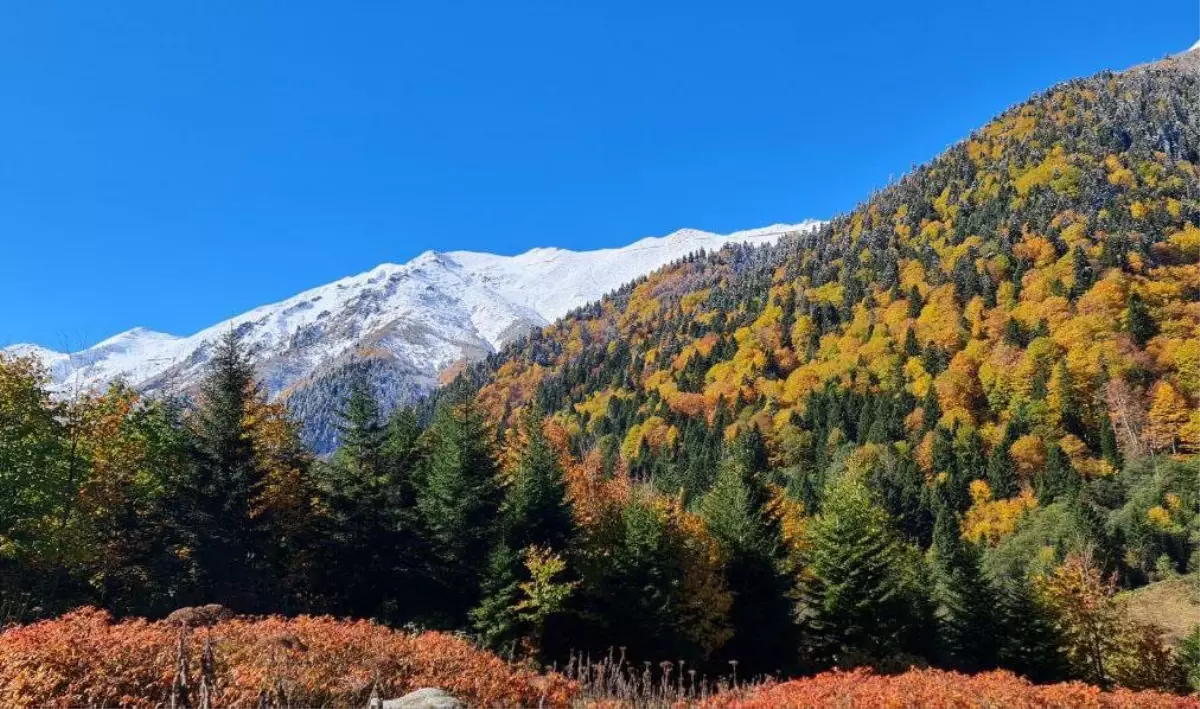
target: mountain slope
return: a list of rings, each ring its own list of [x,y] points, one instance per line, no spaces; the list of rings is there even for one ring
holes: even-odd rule
[[[92,388],[120,378],[146,391],[187,391],[200,380],[214,343],[230,329],[239,331],[250,350],[269,396],[286,395],[305,420],[311,442],[323,450],[332,443],[331,413],[347,377],[362,370],[371,372],[374,386],[388,407],[430,390],[442,370],[461,359],[477,360],[530,328],[544,325],[636,278],[696,250],[715,249],[730,242],[770,243],[786,232],[811,229],[817,222],[779,225],[724,236],[687,229],[662,238],[646,238],[622,248],[582,252],[543,247],[512,257],[463,251],[426,252],[404,265],[384,264],[368,272],[311,289],[280,302],[260,307],[184,338],[138,328],[122,333],[80,352],[65,354],[32,345],[14,345],[5,352],[38,356],[51,372],[55,389],[61,392]]]
[[[1011,109],[937,158],[815,232],[788,237],[756,253],[734,248],[672,266],[516,344],[472,372],[482,402],[496,423],[536,398],[582,449],[594,444],[666,490],[701,494],[711,482],[712,442],[753,427],[764,433],[777,479],[815,505],[825,468],[852,444],[890,444],[871,453],[915,461],[928,474],[949,473],[947,489],[961,512],[968,482],[982,474],[978,456],[1011,455],[1016,473],[997,477],[998,497],[1029,484],[1046,491],[1046,460],[1086,477],[1106,475],[1122,457],[1199,447],[1197,326],[1200,321],[1200,76],[1198,51],[1159,62],[1062,84]],[[946,452],[962,444],[976,459],[948,471]]]

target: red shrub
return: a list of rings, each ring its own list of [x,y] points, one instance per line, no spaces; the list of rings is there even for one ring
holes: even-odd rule
[[[726,692],[712,698],[704,705],[710,709],[774,709],[793,708],[886,709],[914,707],[978,709],[1002,707],[1006,709],[1036,709],[1069,707],[1085,709],[1200,709],[1200,699],[1154,692],[1121,690],[1109,692],[1078,682],[1043,685],[1035,685],[1009,672],[996,671],[970,675],[937,670],[911,670],[901,675],[881,676],[862,670],[850,672],[836,671],[819,674],[815,677],[775,684],[745,692]]]
[[[561,706],[569,703],[576,687],[557,674],[541,676],[530,670],[517,668],[455,636],[441,633],[412,634],[391,630],[370,622],[304,616],[296,618],[231,619],[189,634],[190,674],[194,680],[200,676],[199,659],[204,638],[211,633],[216,657],[214,706],[228,707],[258,707],[265,696],[271,703],[295,706],[365,706],[376,677],[382,697],[398,696],[423,686],[440,687],[472,706]],[[114,622],[106,612],[84,609],[50,620],[0,632],[0,707],[60,707],[93,706],[151,707],[167,703],[175,671],[178,629],[161,622],[138,620]]]

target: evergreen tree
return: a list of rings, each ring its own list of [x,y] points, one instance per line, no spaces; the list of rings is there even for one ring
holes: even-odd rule
[[[935,388],[931,382],[922,401],[922,406],[924,426],[925,430],[934,430],[937,426],[942,414],[940,405]]]
[[[1114,429],[1107,410],[1102,410],[1099,423],[1099,437],[1101,453],[1104,459],[1116,469],[1120,468],[1123,464],[1119,450]]]
[[[468,610],[478,603],[481,576],[485,571],[499,498],[494,467],[488,446],[488,437],[481,414],[470,396],[460,396],[443,402],[428,433],[431,440],[428,460],[416,497],[423,532],[431,552],[430,565],[435,595],[433,602],[435,610],[431,622],[456,628],[465,622]]]
[[[1006,428],[1005,434],[1002,438],[993,448],[988,458],[987,467],[987,481],[996,499],[1010,498],[1018,493],[1018,483],[1015,465],[1010,452],[1010,447],[1015,440],[1011,426]]]
[[[904,640],[912,630],[914,605],[910,589],[906,587],[899,547],[892,534],[888,514],[875,503],[865,485],[853,475],[847,473],[832,481],[825,493],[822,514],[811,522],[810,578],[803,591],[805,638],[810,661],[818,666],[851,667],[862,664],[880,665],[906,649]]]
[[[924,475],[910,455],[896,455],[883,464],[873,466],[869,480],[872,489],[901,532],[923,548],[930,544],[934,527],[934,515],[930,505]]]
[[[1009,579],[998,583],[997,615],[1000,637],[999,661],[1001,666],[1038,683],[1048,683],[1068,679],[1067,665],[1060,649],[1061,641],[1051,618],[1043,606],[1038,602],[1028,581],[1024,579]]]
[[[417,461],[414,456],[388,456],[387,449],[405,445],[400,441],[416,435],[415,430],[393,436],[397,428],[380,424],[378,404],[364,382],[356,382],[340,410],[339,435],[342,445],[328,462],[317,466],[318,484],[325,513],[321,538],[321,587],[333,612],[376,618],[394,623],[415,620],[427,604],[421,598],[428,584],[423,575],[422,547],[414,532],[415,512],[410,478]],[[397,413],[398,417],[410,418],[412,414]]]
[[[1152,338],[1158,334],[1158,327],[1150,313],[1148,307],[1140,296],[1135,291],[1130,291],[1127,299],[1126,314],[1128,331],[1136,344],[1142,348]]]
[[[1079,488],[1082,482],[1078,473],[1074,468],[1069,459],[1057,443],[1052,443],[1047,447],[1045,467],[1037,480],[1037,492],[1040,504],[1047,505],[1060,497],[1071,497]]]
[[[521,637],[523,629],[517,605],[520,599],[520,585],[522,578],[522,562],[520,551],[502,540],[494,546],[489,555],[486,572],[482,580],[479,604],[472,609],[470,614],[472,625],[484,646],[499,652],[506,650],[512,651]]]
[[[920,316],[924,303],[918,288],[915,284],[909,288],[908,299],[908,316],[915,319]]]
[[[767,672],[790,669],[795,663],[797,640],[795,621],[790,600],[794,587],[786,571],[787,554],[778,523],[768,512],[771,495],[761,475],[767,463],[761,434],[752,427],[738,437],[723,461],[712,489],[699,503],[699,510],[726,555],[726,571],[729,588],[735,597],[731,613],[734,635],[722,650],[722,655],[740,662],[752,672]]]
[[[938,516],[934,539],[935,560],[937,576],[936,597],[939,604],[944,650],[950,663],[960,669],[973,672],[996,667],[999,659],[999,637],[996,613],[997,596],[991,582],[982,571],[980,553],[975,547],[961,538],[957,521],[949,512],[943,511]]]
[[[376,474],[380,469],[382,451],[386,437],[386,431],[380,417],[379,406],[365,379],[356,379],[351,385],[349,395],[338,412],[339,422],[337,427],[340,445],[336,454],[343,464],[352,466],[366,474]]]
[[[252,440],[244,415],[257,392],[252,365],[236,330],[229,330],[217,344],[207,374],[200,387],[200,402],[193,420],[198,460],[193,479],[187,482],[180,500],[189,507],[184,513],[195,536],[198,583],[195,601],[219,602],[241,612],[255,612],[267,608],[270,592],[259,586],[268,579],[260,560],[267,558],[266,541],[251,516],[251,498],[261,480],[255,464]]]
[[[516,607],[520,599],[520,584],[528,580],[528,571],[523,564],[523,551],[531,546],[557,553],[566,553],[574,533],[574,522],[560,465],[542,429],[541,411],[534,407],[524,418],[522,429],[526,438],[512,481],[506,489],[501,509],[497,540],[490,554],[481,590],[482,600],[471,612],[474,627],[488,646],[499,649],[517,640],[525,631]]]
[[[1076,299],[1090,289],[1094,281],[1094,276],[1092,268],[1082,247],[1078,245],[1072,251],[1073,284],[1070,292],[1072,299]]]
[[[964,512],[970,503],[969,488],[969,473],[960,469],[958,452],[953,432],[942,425],[934,429],[931,456],[933,470],[940,480],[936,489],[941,503],[955,514]]]

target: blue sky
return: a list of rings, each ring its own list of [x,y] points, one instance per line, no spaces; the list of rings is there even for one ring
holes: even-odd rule
[[[247,309],[388,261],[402,262],[427,249],[472,249],[514,254],[542,244],[581,249],[618,245],[685,226],[724,231],[835,214],[968,133],[1000,110],[1060,80],[1151,60],[1192,45],[1200,28],[1195,0],[1120,2],[1106,1],[975,3],[544,2],[101,2],[5,3],[0,16],[0,345],[24,341],[74,350],[136,325],[184,335]]]

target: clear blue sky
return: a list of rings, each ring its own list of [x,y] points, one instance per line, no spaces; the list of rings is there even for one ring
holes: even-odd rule
[[[473,249],[513,254],[541,244],[581,249],[618,245],[685,226],[724,231],[835,214],[961,137],[1002,109],[1060,80],[1151,60],[1192,45],[1200,29],[1196,0],[1010,2],[994,5],[958,2],[591,2],[353,2],[101,2],[6,2],[0,20],[0,345],[23,341],[77,349],[136,325],[184,335],[237,313],[386,261],[402,262],[427,249]]]

